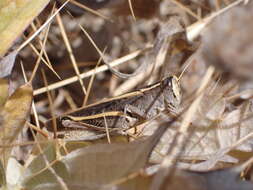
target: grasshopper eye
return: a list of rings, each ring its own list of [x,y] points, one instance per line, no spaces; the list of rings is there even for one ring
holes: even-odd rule
[[[62,116],[61,118],[60,116],[60,121],[70,120],[72,119],[67,116]]]
[[[180,103],[181,99],[181,90],[179,82],[177,77],[176,76],[172,76],[171,83],[172,87],[172,91],[174,98],[176,98]]]
[[[172,88],[172,82],[173,76],[166,78],[162,81],[162,87],[165,88]]]

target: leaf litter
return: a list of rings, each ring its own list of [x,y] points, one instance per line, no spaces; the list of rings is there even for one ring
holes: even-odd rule
[[[50,60],[58,63],[55,70],[64,80],[60,83],[46,70],[46,76],[52,86],[57,83],[57,87],[43,86],[42,78],[36,73],[32,85],[28,83],[22,86],[9,96],[9,80],[5,78],[0,79],[0,108],[1,150],[6,154],[1,154],[3,168],[0,173],[1,185],[9,188],[46,189],[185,189],[186,185],[190,189],[252,189],[252,178],[247,176],[252,176],[252,135],[253,111],[251,90],[252,86],[252,66],[250,55],[252,48],[251,30],[252,2],[235,1],[229,5],[237,5],[214,18],[212,13],[222,12],[227,6],[225,1],[218,1],[215,5],[208,1],[197,4],[189,1],[190,7],[178,1],[164,2],[149,1],[155,5],[150,13],[155,19],[142,13],[149,4],[140,0],[133,1],[128,13],[122,12],[122,4],[110,3],[92,7],[101,8],[102,14],[115,17],[116,25],[85,12],[75,12],[76,8],[70,8],[74,16],[64,12],[57,16],[65,27],[68,43],[72,48],[66,48],[62,39],[62,31],[56,23],[52,24],[45,49]],[[127,138],[109,134],[111,144],[107,143],[108,135],[102,139],[70,142],[64,139],[53,139],[53,135],[45,128],[37,130],[38,121],[44,124],[50,117],[50,110],[54,110],[54,114],[59,115],[69,110],[68,106],[81,105],[84,99],[80,84],[71,84],[78,79],[84,89],[89,82],[80,77],[96,75],[91,92],[89,103],[108,96],[108,88],[115,83],[115,94],[132,89],[136,86],[144,86],[145,81],[149,83],[147,76],[152,75],[152,80],[157,81],[169,72],[179,76],[187,62],[191,62],[180,80],[183,94],[183,102],[177,116],[164,112],[129,131]],[[110,60],[129,54],[138,48],[142,53],[143,47],[159,38],[164,21],[168,21],[174,11],[188,29],[197,24],[206,28],[190,47],[184,48],[193,39],[178,38],[171,44],[164,44],[162,51],[154,56],[152,50],[145,53],[145,59],[141,53],[128,59],[129,64],[121,64],[119,73],[135,73],[149,59],[159,61],[159,66],[131,77],[125,82],[121,79],[117,79],[107,72],[108,66],[98,72],[87,75],[95,66],[100,54],[92,50],[92,45],[82,37],[79,24],[88,29],[99,50],[108,46],[104,56]],[[25,124],[28,119],[34,127],[25,132],[29,136],[32,131],[38,139],[33,141],[21,140],[16,146],[23,146],[27,143],[32,143],[30,154],[20,162],[15,161],[18,156],[12,149]],[[7,77],[15,83],[15,76],[20,75],[20,70],[13,65],[17,54],[12,52],[0,60],[2,77]],[[29,63],[36,62],[37,57],[33,57],[30,48],[23,48],[18,54],[25,64],[27,76],[31,76],[30,71],[34,69]],[[209,65],[214,65],[216,69],[206,88],[198,91]],[[35,22],[39,29],[40,21],[44,21],[54,4],[49,4]],[[66,85],[65,89],[68,93],[56,107],[53,101],[63,95],[56,89]],[[72,57],[80,72],[77,77],[67,57]],[[36,114],[30,112],[31,103],[35,97],[35,108],[38,115],[37,123],[33,121]],[[53,99],[51,103],[41,92],[50,91]],[[11,168],[6,172],[6,163],[9,159]],[[29,26],[24,33],[31,35],[32,31]],[[133,22],[131,17],[131,12],[138,21]],[[38,145],[42,147],[40,152],[36,151]],[[33,97],[33,88],[38,89]],[[10,179],[16,179],[15,183],[10,183]],[[242,30],[244,34],[243,38],[239,37]],[[195,12],[201,13],[203,20]],[[35,40],[35,48],[40,47]],[[207,19],[208,25],[202,25]],[[159,188],[153,188],[160,182]],[[11,150],[14,158],[10,158]],[[9,44],[3,50],[9,49]],[[42,131],[48,135],[41,135]],[[183,52],[181,55],[174,52]],[[142,4],[142,9],[137,8]],[[74,75],[75,79],[70,78]]]

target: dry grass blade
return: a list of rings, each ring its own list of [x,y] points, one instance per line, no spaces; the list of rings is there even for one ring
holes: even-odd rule
[[[100,17],[104,19],[113,22],[111,21],[113,20],[108,17],[100,13],[99,12],[89,8],[89,7],[86,6],[74,0],[70,0],[71,3],[78,6],[79,7],[91,13]]]
[[[39,127],[27,122],[27,125],[33,130],[34,130],[39,133],[46,138],[50,138],[49,137],[48,133],[41,129]],[[36,123],[37,125],[38,121],[38,116],[37,111],[35,115],[37,116],[35,116],[36,118],[35,117]],[[35,110],[35,106],[31,108],[33,109],[34,110]]]
[[[215,18],[231,9],[239,4],[244,2],[246,0],[238,0],[230,4],[226,7],[218,11],[213,13],[209,16],[205,18],[204,18],[188,27],[187,28],[186,30],[187,38],[189,41],[193,41],[202,33],[203,29],[205,29],[207,25],[211,23],[214,19]]]
[[[49,87],[44,87],[40,89],[35,90],[34,92],[34,96],[44,93],[48,90],[49,91],[59,88],[72,83],[78,81],[78,77],[76,76],[70,78],[53,84],[48,86]],[[130,60],[135,58],[145,51],[147,49],[151,47],[147,47],[146,49],[142,50],[138,50],[127,55],[111,62],[112,63],[108,63],[113,67],[122,64]],[[81,79],[86,78],[91,76],[94,74],[96,74],[108,70],[108,67],[105,65],[98,67],[95,73],[95,69],[93,69],[87,72],[80,74]]]
[[[44,64],[56,75],[58,79],[62,79],[61,78],[56,72],[50,64],[45,60],[43,56],[41,56],[41,59]],[[29,43],[29,45],[38,57],[39,55],[40,57],[40,54],[36,48],[35,48],[33,44]]]
[[[182,9],[190,15],[197,19],[197,20],[201,20],[201,18],[190,9],[188,8],[184,5],[178,1],[176,0],[171,0],[172,4],[173,3]]]
[[[70,1],[68,0],[52,15],[48,20],[47,18],[47,20],[33,35],[22,44],[21,44],[17,50],[18,52],[22,49],[34,39],[51,21],[52,23],[53,18],[61,11],[61,9]]]
[[[48,57],[47,53],[45,49],[47,40],[48,38],[48,34],[50,29],[51,23],[49,23],[48,27],[47,27],[45,32],[44,34],[44,38],[43,43],[40,38],[39,39],[38,37],[41,48],[41,51],[43,51],[44,56],[45,54],[46,60],[41,56],[43,55],[38,54],[38,52],[35,47],[31,44],[30,45],[31,47],[34,51],[39,57],[46,65],[58,78],[59,79],[61,80],[60,76],[57,73],[52,66],[52,65]],[[35,69],[33,71],[32,75],[30,79],[31,82],[32,80],[33,79],[38,68],[35,67]],[[50,15],[53,15],[53,13],[55,9],[55,3],[53,7]],[[37,29],[35,25],[33,23],[32,26],[35,31],[35,33]],[[40,65],[36,66],[38,67]]]
[[[92,44],[96,50],[99,54],[101,58],[102,58],[104,62],[112,73],[121,78],[129,78],[137,75],[144,70],[148,63],[145,62],[141,64],[142,65],[138,67],[134,72],[134,73],[129,74],[123,73],[117,70],[112,67],[111,66],[108,62],[108,61],[105,57],[102,52],[98,47],[92,38],[86,30],[80,25],[79,25],[81,29]]]
[[[133,19],[136,21],[136,19],[133,8],[131,0],[128,0],[129,6]]]
[[[91,89],[93,82],[95,78],[95,74],[97,70],[97,69],[100,64],[102,60],[102,58],[101,56],[97,63],[94,71],[94,74],[92,75],[88,85],[87,92],[85,98],[83,102],[83,106],[85,106],[87,103]],[[102,52],[104,53],[106,50],[106,49]]]
[[[60,90],[60,93],[62,93],[69,106],[71,109],[72,110],[74,110],[78,108],[78,107],[71,96],[68,91],[64,90]]]
[[[31,84],[34,78],[38,68],[40,64],[43,52],[43,50],[45,46],[43,46],[40,52],[36,62],[35,65],[35,67],[34,68],[31,76],[29,82]],[[25,74],[23,67],[22,65],[23,74],[24,73]]]
[[[150,55],[149,59],[144,61],[132,74],[126,74],[117,72],[119,71],[113,70],[113,73],[122,78],[130,78],[122,84],[117,88],[113,94],[114,96],[125,93],[133,88],[153,73],[155,73],[160,67],[164,65],[165,60],[166,56],[171,56],[171,47],[174,40],[174,35],[176,35],[184,31],[183,27],[180,23],[180,19],[177,17],[171,17],[166,23],[161,25],[160,30],[157,35],[152,50],[148,53],[150,53]]]
[[[106,118],[107,117],[103,116],[105,124],[106,133],[107,139],[109,144],[111,144],[111,142],[109,130],[108,125],[106,119]]]
[[[49,91],[47,91],[48,98],[49,102],[51,115],[53,119],[52,118],[53,124],[54,138],[58,137],[57,136],[57,126],[54,111],[53,101]],[[48,85],[45,72],[43,71],[45,70],[42,70],[42,74],[45,86],[47,87]]]
[[[176,162],[177,159],[180,154],[180,151],[182,151],[189,136],[187,133],[188,128],[190,124],[192,118],[195,113],[196,112],[199,105],[203,96],[204,89],[206,88],[211,77],[214,71],[214,67],[209,67],[199,88],[197,92],[197,97],[191,105],[186,114],[178,131],[178,135],[175,135],[174,140],[175,141],[177,141],[181,148],[176,149],[176,148],[171,147],[171,150],[168,156],[166,156],[162,162],[159,170],[155,177],[151,186],[151,190],[160,189],[163,184],[165,179],[171,171],[172,170],[168,168],[173,168],[173,166]]]
[[[78,78],[80,84],[83,91],[84,95],[86,95],[86,90],[83,82],[81,77],[80,76],[80,72],[74,55],[70,44],[64,27],[60,14],[57,14],[56,16],[59,27],[61,31],[62,36],[66,47],[69,54],[70,58],[71,61],[76,74]]]

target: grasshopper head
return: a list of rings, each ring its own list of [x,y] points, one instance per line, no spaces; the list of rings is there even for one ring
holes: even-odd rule
[[[166,78],[162,81],[161,86],[163,90],[163,93],[165,101],[170,107],[176,108],[180,105],[181,101],[181,96],[182,98],[181,91],[181,90],[179,82],[177,77],[175,76],[171,76]]]

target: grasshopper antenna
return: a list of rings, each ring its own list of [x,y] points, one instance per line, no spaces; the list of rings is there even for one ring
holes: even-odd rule
[[[190,59],[189,62],[188,62],[179,76],[178,78],[177,76],[177,81],[179,82],[186,70],[190,65],[192,62],[191,60],[193,59]]]

